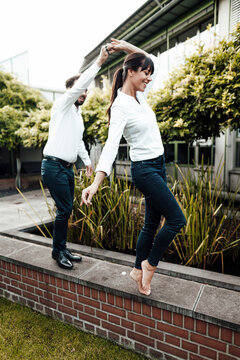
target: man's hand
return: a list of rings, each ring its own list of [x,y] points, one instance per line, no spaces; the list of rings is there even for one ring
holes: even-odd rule
[[[82,196],[80,206],[82,206],[84,204],[88,206],[92,204],[91,201],[91,200],[93,196],[97,191],[98,189],[98,185],[97,185],[93,183],[93,184],[88,187],[82,191]]]
[[[99,56],[97,60],[97,64],[100,68],[101,66],[107,59],[109,55],[110,51],[108,50],[108,46],[110,46],[110,44],[106,44],[101,47],[101,50]]]
[[[87,177],[91,177],[91,176],[93,172],[93,170],[92,165],[88,165],[87,167],[86,165],[86,175]]]

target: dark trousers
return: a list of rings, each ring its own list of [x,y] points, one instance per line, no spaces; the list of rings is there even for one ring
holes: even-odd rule
[[[43,159],[41,168],[41,172],[42,178],[56,204],[57,209],[56,213],[56,217],[54,222],[53,235],[53,249],[52,253],[55,257],[60,251],[64,251],[66,248],[67,233],[68,225],[68,220],[71,214],[73,206],[74,188],[74,173],[72,168],[66,168],[60,163],[56,161]]]
[[[134,184],[145,196],[145,218],[144,225],[139,235],[136,250],[136,258],[135,267],[141,270],[141,262],[146,259],[153,266],[157,266],[165,251],[175,236],[186,223],[186,220],[174,196],[167,186],[165,164],[165,158],[163,154],[157,158],[143,161],[131,162],[131,170],[132,180]],[[159,226],[162,214],[165,217],[166,221],[164,225],[156,235],[156,233]]]

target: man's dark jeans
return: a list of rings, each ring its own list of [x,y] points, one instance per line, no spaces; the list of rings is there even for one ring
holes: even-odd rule
[[[141,262],[147,258],[151,266],[157,266],[165,251],[175,236],[186,223],[186,220],[175,198],[167,186],[165,164],[165,159],[164,154],[154,159],[134,162],[131,162],[131,172],[133,183],[145,196],[145,221],[137,242],[135,267],[141,270]],[[166,221],[164,225],[156,235],[156,232],[159,226],[162,214],[165,217]]]
[[[54,223],[53,236],[53,248],[52,255],[57,256],[60,251],[64,251],[66,248],[67,233],[68,225],[68,220],[72,211],[73,206],[74,188],[74,173],[72,168],[66,168],[60,163],[56,161],[43,159],[41,169],[41,173],[43,180],[56,204],[57,209],[56,216]]]

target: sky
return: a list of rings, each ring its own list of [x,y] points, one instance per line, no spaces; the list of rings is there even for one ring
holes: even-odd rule
[[[147,0],[0,0],[1,15],[0,28],[1,39],[0,52],[0,62],[8,58],[28,50],[29,60],[29,77],[31,86],[58,89],[64,89],[64,83],[67,78],[78,73],[80,67],[85,56],[115,29],[141,6]]]

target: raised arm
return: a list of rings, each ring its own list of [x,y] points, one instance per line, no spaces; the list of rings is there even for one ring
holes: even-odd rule
[[[143,53],[145,56],[150,57],[154,64],[154,71],[151,77],[152,77],[152,81],[148,83],[144,92],[145,99],[147,97],[148,93],[152,87],[157,75],[160,66],[160,62],[158,58],[152,54],[147,53],[147,52],[140,48],[124,40],[120,40],[113,38],[111,38],[111,42],[108,46],[110,50],[110,53],[119,52],[119,51],[123,51],[127,53],[132,53],[136,52],[139,53]]]
[[[61,107],[63,111],[65,109],[63,108],[68,108],[68,107],[73,105],[78,98],[88,87],[95,77],[103,63],[105,62],[108,57],[108,53],[105,46],[102,46],[100,53],[97,59],[87,70],[83,72],[79,78],[72,87],[73,88],[68,89],[62,96],[58,98],[55,105]]]

